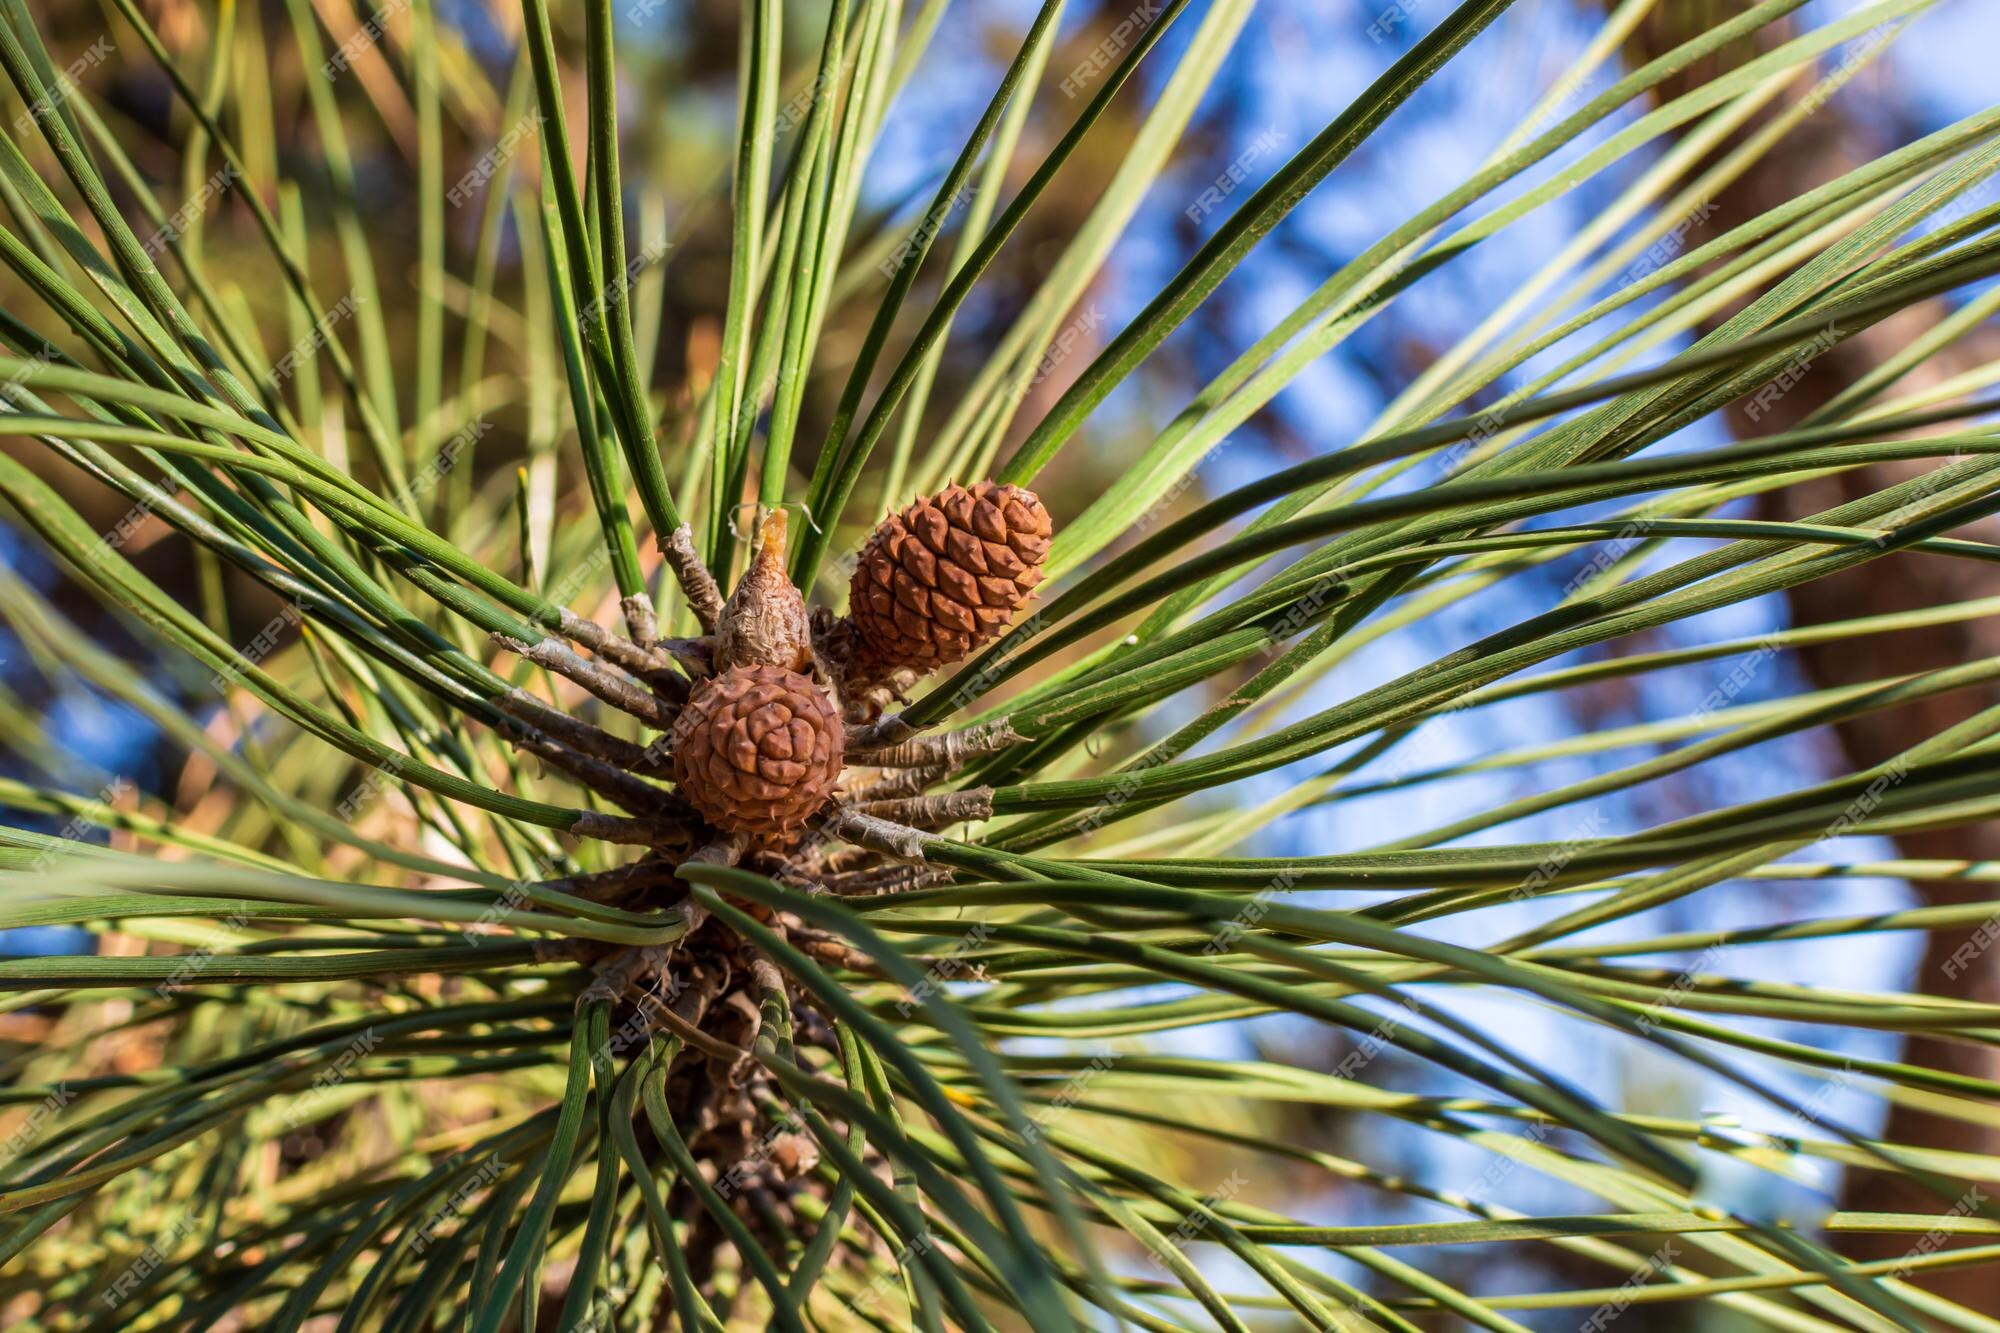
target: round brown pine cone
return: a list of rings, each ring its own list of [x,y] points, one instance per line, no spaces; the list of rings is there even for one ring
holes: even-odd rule
[[[784,835],[798,831],[832,794],[843,769],[844,731],[836,707],[818,685],[800,673],[766,665],[735,666],[698,684],[678,721],[672,768],[680,792],[706,820],[724,830],[761,835]]]
[[[1053,531],[1048,512],[1032,491],[984,480],[970,488],[955,484],[882,521],[864,549],[851,581],[849,613],[870,659],[884,668],[911,667],[924,672],[960,659],[1004,630],[1039,581]]]

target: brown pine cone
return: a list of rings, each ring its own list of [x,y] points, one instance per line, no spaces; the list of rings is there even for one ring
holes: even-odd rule
[[[1004,630],[1039,581],[1053,531],[1049,514],[1032,491],[984,480],[970,488],[954,484],[882,521],[863,551],[851,582],[849,612],[876,673],[901,666],[927,671],[961,659]]]
[[[769,836],[795,833],[831,796],[842,772],[845,737],[839,714],[825,692],[806,676],[771,665],[733,667],[698,684],[676,725],[673,771],[680,792],[707,821],[727,831]]]

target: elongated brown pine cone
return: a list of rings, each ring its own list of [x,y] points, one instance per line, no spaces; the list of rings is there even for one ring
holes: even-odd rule
[[[851,582],[849,614],[866,651],[868,674],[877,675],[901,666],[926,672],[968,656],[976,647],[1002,633],[1040,580],[1052,533],[1051,519],[1036,495],[1022,488],[984,480],[969,488],[955,484],[882,521],[865,547]]]
[[[777,666],[796,671],[807,671],[812,664],[812,645],[807,608],[804,599],[785,571],[787,521],[785,511],[777,508],[764,519],[754,559],[723,610],[716,632],[716,663],[719,668],[753,664]]]
[[[838,712],[824,690],[803,674],[767,665],[735,666],[697,685],[675,729],[680,733],[673,752],[673,771],[680,793],[711,823],[724,830],[759,835],[783,835],[797,832],[832,794],[843,769],[844,731]]]

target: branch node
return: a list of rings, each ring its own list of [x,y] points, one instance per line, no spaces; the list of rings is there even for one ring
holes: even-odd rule
[[[850,807],[838,806],[828,811],[821,828],[829,835],[907,861],[925,861],[925,846],[933,839],[922,831]]]

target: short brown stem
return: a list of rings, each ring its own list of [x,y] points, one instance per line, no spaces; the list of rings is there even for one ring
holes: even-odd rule
[[[921,861],[925,859],[925,847],[932,837],[919,830],[849,807],[842,806],[830,809],[821,826],[827,834],[904,860]]]
[[[849,754],[864,754],[893,747],[917,735],[918,729],[903,720],[901,714],[889,714],[849,734],[848,749]]]
[[[849,803],[859,806],[867,806],[875,802],[922,795],[931,784],[949,775],[945,765],[938,764],[925,767],[893,770],[889,775],[876,781],[850,789],[848,793]]]
[[[600,759],[584,754],[534,729],[522,727],[511,738],[519,747],[539,757],[637,816],[659,816],[679,813],[688,807],[674,794]]]
[[[685,684],[669,656],[648,645],[643,645],[606,630],[592,621],[563,608],[560,612],[558,630],[562,635],[587,648],[599,658],[649,681],[677,682],[684,690]]]
[[[644,645],[653,643],[659,636],[657,613],[649,595],[642,591],[620,599],[621,611],[631,638],[636,644]]]
[[[690,608],[706,633],[714,633],[719,622],[724,602],[718,585],[696,548],[691,527],[684,525],[659,539],[659,549],[687,599]]]
[[[499,707],[513,717],[580,752],[627,771],[663,775],[670,769],[666,758],[651,749],[612,735],[593,725],[549,707],[524,691],[516,689],[494,700]]]
[[[555,639],[545,639],[533,645],[504,635],[496,634],[491,637],[496,644],[579,685],[599,699],[660,730],[670,729],[677,711],[646,689],[596,663],[583,658]]]
[[[675,819],[665,818],[610,815],[595,811],[582,811],[566,830],[575,836],[628,845],[633,845],[662,850],[687,846],[691,840],[687,825]]]
[[[873,767],[896,768],[945,765],[948,770],[956,769],[972,756],[996,752],[1028,739],[1014,730],[1007,719],[1001,718],[958,731],[913,737],[894,743],[870,748],[867,743],[880,723],[856,733],[847,746],[846,753],[849,762]]]
[[[981,787],[956,792],[872,802],[847,807],[856,813],[917,829],[933,829],[955,823],[979,821],[991,818],[993,810],[993,788]]]

